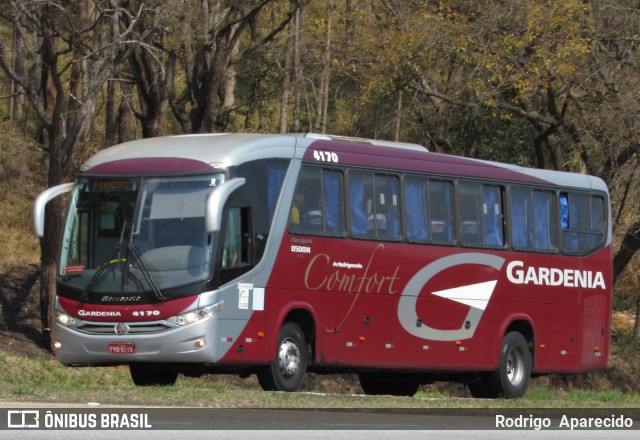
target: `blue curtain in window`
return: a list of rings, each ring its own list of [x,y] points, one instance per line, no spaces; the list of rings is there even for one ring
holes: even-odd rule
[[[398,189],[397,180],[394,178],[388,178],[389,192],[393,198],[387,202],[391,205],[390,206],[389,211],[386,216],[387,218],[387,224],[388,232],[391,238],[398,238],[400,234],[400,227],[398,207],[397,200],[398,202]]]
[[[499,198],[500,191],[499,188],[493,187],[483,187],[482,191],[483,205],[485,244],[499,246],[503,245],[502,221],[501,220]]]
[[[370,178],[370,176],[360,174],[352,173],[349,180],[350,209],[351,211],[351,230],[354,235],[367,235],[367,217],[366,208],[364,202],[364,187],[365,179]]]
[[[407,179],[405,182],[405,188],[407,223],[407,236],[409,240],[429,240],[427,220],[429,216],[427,207],[425,203],[425,188],[423,183],[418,181]]]
[[[551,194],[539,192],[534,192],[534,214],[535,236],[535,241],[534,245],[536,249],[548,250],[552,248],[550,229],[550,222],[551,198]]]
[[[453,239],[453,221],[452,217],[453,213],[452,206],[453,201],[452,194],[452,185],[444,182],[441,186],[445,198],[445,202],[447,210],[447,218],[445,224],[446,233],[447,241],[451,242]]]
[[[560,203],[561,223],[564,249],[569,252],[578,252],[580,249],[579,237],[577,233],[569,232],[568,230],[570,226],[580,224],[572,213],[577,211],[574,206],[569,207],[569,201],[567,193],[560,193]]]
[[[533,238],[532,215],[530,207],[531,199],[531,191],[525,190],[514,190],[510,193],[512,229],[512,242],[515,247],[521,248],[532,247],[533,243]]]
[[[342,231],[341,211],[340,208],[342,200],[342,192],[340,182],[341,175],[336,172],[323,172],[323,189],[324,193],[323,202],[323,210],[325,217],[326,232],[337,233]]]
[[[562,229],[568,229],[569,225],[569,214],[568,201],[567,194],[563,193],[561,194],[560,195],[560,203],[561,221],[561,225]]]
[[[286,170],[286,166],[283,164],[271,164],[268,168],[267,200],[269,220],[269,225],[271,225],[275,208],[280,192],[281,187],[283,182]]]

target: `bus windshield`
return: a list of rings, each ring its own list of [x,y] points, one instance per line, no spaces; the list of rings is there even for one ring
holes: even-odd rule
[[[213,246],[214,237],[205,232],[205,208],[207,198],[213,189],[224,181],[223,173],[203,176],[148,178],[110,178],[84,177],[79,179],[72,194],[63,236],[58,277],[63,285],[83,290],[86,298],[93,292],[110,293],[152,292],[160,300],[163,290],[186,285],[208,279],[212,268]]]

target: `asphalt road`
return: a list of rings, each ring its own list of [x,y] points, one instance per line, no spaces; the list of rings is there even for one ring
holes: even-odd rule
[[[595,439],[639,439],[640,409],[607,410],[592,414],[585,410],[540,410],[518,409],[503,414],[512,426],[517,423],[542,424],[548,423],[552,429],[535,430],[530,427],[520,430],[496,429],[497,417],[503,415],[490,410],[429,409],[403,410],[388,409],[370,410],[338,409],[334,410],[175,408],[89,408],[85,407],[65,408],[28,407],[22,403],[20,407],[8,402],[0,402],[0,437],[16,439],[50,439],[73,440],[132,439],[174,440],[183,438],[227,440],[246,439],[328,439],[335,440],[420,439],[435,438],[439,440],[454,439],[533,439],[556,438]],[[593,418],[624,420],[632,425],[631,430],[592,429],[578,430],[558,429],[564,416],[569,420]],[[73,430],[63,429],[71,423],[87,423],[93,421],[93,429]],[[39,424],[40,429],[26,428],[5,429],[19,424],[24,413],[26,424]],[[140,425],[141,429],[117,429],[133,423]],[[101,420],[109,420],[109,429],[101,429]]]

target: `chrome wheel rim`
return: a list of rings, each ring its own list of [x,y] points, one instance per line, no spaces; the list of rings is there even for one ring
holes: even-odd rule
[[[292,339],[285,339],[281,344],[278,357],[280,370],[284,377],[290,377],[296,375],[299,369],[301,361],[301,357],[299,348]]]
[[[507,358],[506,367],[506,374],[507,378],[512,385],[519,385],[522,381],[524,377],[524,356],[520,350],[515,349],[510,351]]]

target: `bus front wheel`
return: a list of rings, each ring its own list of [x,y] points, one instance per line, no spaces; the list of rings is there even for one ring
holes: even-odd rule
[[[281,329],[279,333],[276,348],[275,358],[270,365],[262,367],[258,372],[258,380],[263,390],[268,391],[275,391],[294,392],[299,390],[303,383],[307,365],[307,344],[303,333],[298,325],[292,322],[286,322]]]

